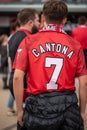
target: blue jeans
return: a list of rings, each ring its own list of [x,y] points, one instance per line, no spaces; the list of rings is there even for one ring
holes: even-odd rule
[[[14,98],[11,93],[10,93],[7,106],[8,106],[8,108],[12,109],[14,105]]]

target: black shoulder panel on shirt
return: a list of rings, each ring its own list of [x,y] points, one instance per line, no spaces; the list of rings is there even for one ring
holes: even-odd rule
[[[17,31],[10,39],[8,42],[9,48],[9,55],[13,64],[16,53],[17,49],[19,45],[22,41],[27,35],[25,32],[21,31]]]

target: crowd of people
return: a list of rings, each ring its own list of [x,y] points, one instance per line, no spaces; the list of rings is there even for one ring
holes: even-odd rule
[[[17,130],[45,130],[43,129],[50,130],[84,130],[84,127],[86,120],[85,110],[87,101],[87,41],[87,19],[85,16],[81,16],[78,20],[78,26],[71,30],[71,35],[68,35],[63,28],[67,21],[68,9],[67,5],[63,1],[55,0],[48,0],[44,5],[41,14],[35,9],[25,8],[17,14],[17,18],[14,25],[14,30],[12,31],[10,37],[4,34],[0,36],[0,74],[3,80],[3,89],[8,88],[10,93],[7,104],[8,110],[7,115],[13,115],[17,114]],[[77,76],[79,83],[79,102],[76,92],[75,79]],[[14,100],[16,103],[17,113],[14,109]]]
[[[44,3],[48,1],[46,0],[0,0],[0,2],[22,2],[35,3]],[[87,3],[87,1],[85,0],[65,0],[65,2],[70,3],[82,3],[80,4],[84,3]]]

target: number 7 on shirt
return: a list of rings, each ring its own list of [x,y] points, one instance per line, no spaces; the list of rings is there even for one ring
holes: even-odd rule
[[[46,84],[47,89],[50,90],[57,90],[58,88],[58,86],[57,81],[63,66],[63,58],[52,58],[46,57],[45,67],[52,67],[52,65],[55,65],[55,67],[51,77],[50,78],[49,82]]]

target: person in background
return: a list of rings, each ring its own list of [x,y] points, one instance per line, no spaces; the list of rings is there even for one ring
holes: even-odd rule
[[[40,24],[39,21],[39,14],[37,10],[35,9],[25,8],[19,12],[17,16],[17,19],[20,25],[20,27],[14,34],[10,39],[8,43],[9,45],[9,59],[11,63],[12,66],[13,64],[16,53],[17,49],[21,42],[25,37],[29,35],[30,36],[32,34],[37,32]],[[13,79],[14,71],[12,68],[9,82],[9,87],[12,94],[14,97],[13,86]],[[24,92],[23,96],[24,94],[22,101],[23,99],[23,104],[24,104],[26,96],[27,96],[26,89],[27,86],[26,81],[27,74],[25,74],[24,80],[23,84],[24,82]],[[17,129],[19,130],[20,128],[20,127],[17,123]],[[25,128],[23,129],[25,130]]]
[[[8,40],[10,40],[10,39],[17,30],[19,29],[20,25],[17,19],[18,18],[14,19],[10,27],[10,35]]]
[[[86,69],[87,67],[87,18],[85,16],[81,16],[78,18],[78,22],[79,26],[75,28],[71,31],[71,35],[73,38],[74,39],[80,42],[82,46],[84,53],[86,65]]]
[[[40,24],[39,21],[39,16],[38,18],[39,14],[38,11],[35,9],[26,8],[22,10],[18,13],[17,18],[18,21],[20,25],[20,27],[14,34],[10,39],[8,43],[9,45],[9,60],[11,63],[12,66],[13,64],[16,53],[18,47],[22,40],[28,35],[30,35],[37,32]],[[9,83],[9,87],[12,94],[14,97],[13,88],[13,80],[14,70],[12,70],[11,73]],[[24,82],[25,83],[24,87],[26,88],[27,85],[26,84],[26,76]],[[25,90],[25,94],[26,93],[26,89]],[[26,96],[26,94],[24,96],[25,98]]]
[[[14,69],[15,69],[13,81],[14,93],[17,108],[18,114],[17,119],[19,123],[22,127],[25,126],[27,127],[27,130],[63,130],[84,130],[84,124],[86,120],[85,111],[87,99],[87,73],[83,51],[81,46],[80,43],[79,43],[75,41],[68,35],[63,31],[62,32],[62,27],[66,22],[68,11],[67,5],[62,1],[56,0],[49,0],[44,4],[43,9],[43,13],[47,26],[40,29],[38,33],[30,37],[26,37],[21,43],[18,48],[16,56],[14,61],[13,68]],[[22,106],[23,100],[22,102],[23,94],[23,87],[24,89],[23,79],[26,71],[28,75],[27,80],[27,88],[28,96],[26,100],[25,101],[25,107],[23,110]],[[75,92],[75,77],[78,77],[80,89],[79,88],[80,103],[78,107],[78,100],[77,96]]]
[[[7,109],[8,107],[7,115],[9,116],[13,116],[17,114],[17,113],[14,108],[14,100],[15,100],[11,92],[10,93],[8,98]],[[19,22],[17,20],[12,24],[11,29],[11,33],[8,39],[9,42],[10,39],[14,34],[20,26]],[[12,67],[11,62],[9,55],[9,48],[7,48],[8,56],[8,66],[9,70],[8,68],[8,73],[7,86],[9,86],[9,84],[10,74],[12,70],[11,71]]]
[[[7,105],[8,109],[7,114],[9,116],[13,116],[17,115],[17,113],[14,108],[14,98],[12,94],[10,92]]]
[[[8,88],[7,83],[8,67],[8,63],[7,56],[7,47],[8,39],[8,35],[6,34],[2,34],[0,37],[0,71],[3,82],[3,89],[7,89]]]

